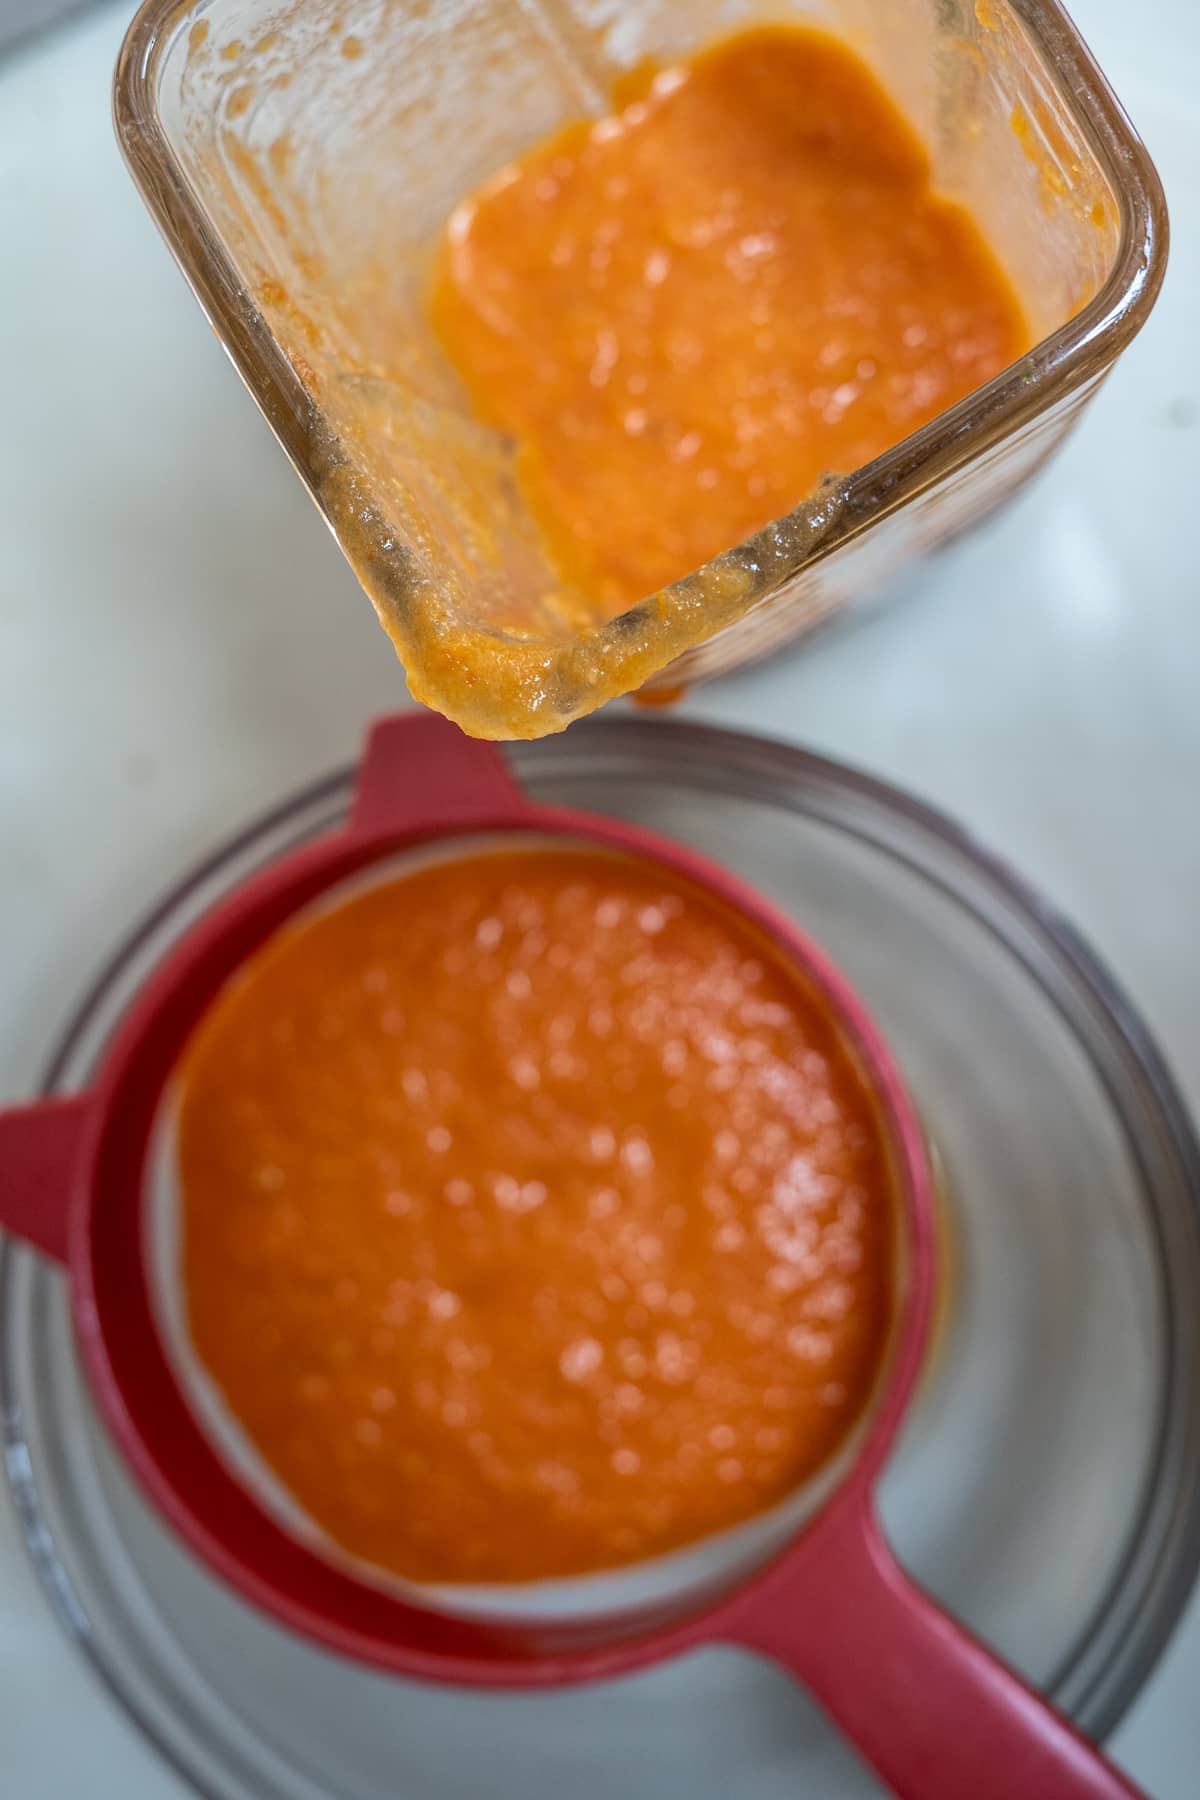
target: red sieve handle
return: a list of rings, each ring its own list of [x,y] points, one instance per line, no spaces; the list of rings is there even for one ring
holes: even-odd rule
[[[378,721],[370,730],[359,771],[349,828],[352,838],[439,828],[484,829],[495,823],[512,824],[536,811],[511,774],[501,750],[493,743],[470,738],[451,722],[424,709]]]
[[[84,1138],[92,1116],[92,1103],[88,1097],[55,1098],[0,1112],[0,1226],[58,1260],[67,1261],[69,1211],[81,1171]]]
[[[833,1508],[806,1533],[805,1554],[737,1600],[722,1636],[770,1656],[798,1676],[900,1800],[1139,1800],[1139,1792],[1111,1763],[1016,1675],[938,1608],[899,1568],[881,1534],[867,1498],[857,1493]]]

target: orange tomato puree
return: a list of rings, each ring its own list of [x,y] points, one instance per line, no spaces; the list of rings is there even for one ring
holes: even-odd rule
[[[827,472],[852,472],[987,380],[1028,348],[1029,334],[1013,291],[968,214],[931,191],[928,155],[862,61],[823,33],[779,26],[745,32],[677,66],[629,80],[611,117],[572,125],[504,170],[452,215],[437,260],[431,307],[435,328],[479,416],[515,439],[523,490],[567,585],[608,617],[688,573],[809,497]]]
[[[188,1046],[180,1069],[178,1135],[183,1274],[192,1346],[263,1459],[320,1528],[345,1551],[399,1576],[440,1583],[567,1576],[649,1557],[726,1527],[777,1501],[826,1462],[863,1410],[881,1364],[891,1311],[894,1224],[891,1179],[874,1105],[822,1002],[749,923],[656,865],[599,851],[527,847],[426,864],[299,921],[274,938],[218,997]]]

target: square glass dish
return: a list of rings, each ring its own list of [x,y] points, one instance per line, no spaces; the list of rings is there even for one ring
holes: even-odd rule
[[[479,736],[541,736],[631,689],[691,683],[731,668],[809,630],[990,510],[1027,478],[1060,440],[1152,307],[1165,267],[1168,222],[1158,177],[1141,143],[1058,0],[790,0],[764,5],[733,0],[247,0],[145,0],[128,32],[115,77],[116,130],[136,183],[219,336],[343,548],[404,662],[413,693]],[[833,475],[793,511],[617,617],[581,627],[554,605],[555,578],[516,484],[512,444],[476,421],[430,326],[425,295],[432,244],[453,205],[503,165],[568,120],[603,112],[615,80],[646,58],[664,64],[742,26],[781,20],[827,27],[867,62],[927,145],[936,190],[968,208],[1016,288],[1035,341],[1030,353],[869,464]]]

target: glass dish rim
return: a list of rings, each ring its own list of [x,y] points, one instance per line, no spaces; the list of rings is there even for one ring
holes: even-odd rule
[[[1061,0],[1000,0],[1029,34],[1073,119],[1109,182],[1121,215],[1115,262],[1103,286],[1074,317],[1040,340],[1026,355],[876,458],[660,592],[642,597],[624,612],[579,635],[592,646],[618,645],[636,632],[650,644],[661,634],[663,612],[673,615],[712,571],[772,569],[750,610],[763,605],[806,570],[969,465],[1064,399],[1102,376],[1145,324],[1165,275],[1169,238],[1167,204],[1154,163]],[[155,105],[156,70],[196,8],[196,0],[142,0],[122,43],[113,80],[113,118],[119,146],[140,195],[222,345],[335,537],[338,529],[321,498],[321,471],[330,461],[329,431],[251,293],[245,288],[172,150]],[[712,635],[705,607],[691,607],[695,620],[675,646],[672,662]],[[790,547],[780,554],[780,531]]]
[[[673,744],[673,756],[659,763],[660,778],[668,783],[705,751],[717,752],[732,778],[758,776],[765,802],[798,779],[875,808],[964,862],[970,874],[1045,938],[1066,976],[1141,1077],[1190,1205],[1188,1221],[1194,1233],[1200,1225],[1200,1142],[1169,1069],[1148,1030],[1100,961],[1048,900],[948,816],[894,786],[844,764],[780,741],[709,725],[622,717],[579,724],[572,733],[535,746],[511,746],[518,766],[541,759],[567,772],[581,748],[586,756],[603,732],[643,768],[649,752]],[[1143,1490],[1142,1519],[1168,1508],[1156,1527],[1156,1543],[1128,1629],[1114,1633],[1110,1620],[1135,1564],[1144,1562],[1148,1532],[1132,1532],[1126,1555],[1097,1597],[1089,1621],[1053,1678],[1052,1695],[1087,1674],[1071,1709],[1093,1735],[1107,1737],[1139,1692],[1172,1633],[1200,1568],[1200,1415],[1191,1431],[1178,1388],[1189,1357],[1180,1353],[1180,1309],[1169,1280],[1163,1215],[1156,1209],[1149,1220],[1166,1285],[1162,1295],[1167,1327],[1162,1404],[1154,1463]],[[44,1075],[42,1092],[56,1091],[77,1045],[121,978],[176,911],[260,841],[303,820],[301,838],[330,827],[323,806],[339,817],[355,771],[353,765],[306,785],[234,831],[203,855],[137,920],[106,961],[63,1027]],[[168,1762],[199,1792],[207,1792],[137,1690],[137,1680],[95,1639],[88,1613],[60,1560],[29,1459],[6,1350],[0,1356],[0,1412],[6,1470],[23,1541],[54,1612],[115,1700]],[[997,935],[1069,1028],[1079,1034],[1029,955],[950,883],[940,884],[982,927]],[[837,820],[838,829],[915,868],[926,880],[939,883],[934,869],[849,818]],[[0,1318],[14,1280],[33,1254],[6,1240],[0,1243]],[[1151,1195],[1157,1195],[1131,1139],[1130,1146]],[[1168,1489],[1162,1474],[1173,1458],[1177,1477]],[[1111,1640],[1097,1664],[1097,1640],[1103,1630]],[[803,816],[833,822],[819,807],[809,806]],[[267,851],[272,859],[296,839],[291,835]],[[1194,1351],[1200,1339],[1200,1322],[1191,1329]]]

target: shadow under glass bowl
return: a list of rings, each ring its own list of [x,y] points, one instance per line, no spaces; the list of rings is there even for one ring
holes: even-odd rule
[[[880,1496],[885,1525],[903,1562],[943,1602],[1096,1737],[1108,1733],[1145,1679],[1190,1591],[1200,1552],[1200,1155],[1182,1103],[1146,1030],[1076,935],[1030,890],[948,821],[877,781],[787,746],[700,726],[619,718],[509,752],[534,799],[637,820],[724,862],[794,915],[841,965],[888,1035],[928,1125],[944,1180],[948,1258],[941,1330]],[[94,1418],[77,1366],[61,1276],[35,1254],[8,1243],[0,1261],[0,1387],[9,1480],[32,1557],[59,1616],[123,1706],[198,1791],[225,1800],[469,1800],[470,1796],[658,1794],[784,1800],[800,1775],[827,1800],[880,1791],[807,1698],[776,1671],[731,1651],[710,1651],[616,1684],[545,1696],[477,1695],[401,1682],[318,1652],[249,1609],[195,1564],[149,1511]],[[223,845],[136,927],[83,1002],[48,1073],[46,1088],[78,1087],[148,972],[195,917],[259,866],[342,820],[350,791],[345,773],[306,790]]]

